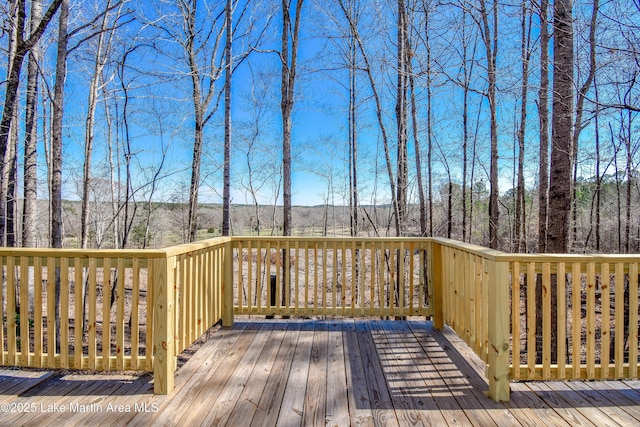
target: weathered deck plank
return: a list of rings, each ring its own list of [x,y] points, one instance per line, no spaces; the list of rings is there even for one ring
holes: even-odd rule
[[[277,320],[266,322],[258,318],[254,321],[238,320],[233,328],[218,330],[177,373],[175,392],[166,396],[153,395],[150,375],[138,378],[128,375],[66,375],[26,371],[0,370],[0,403],[9,403],[9,408],[27,405],[38,410],[26,414],[8,410],[0,414],[0,425],[91,425],[102,426],[147,425],[253,425],[257,426],[290,425],[372,426],[383,425],[525,425],[530,426],[607,425],[636,426],[640,421],[640,381],[512,383],[511,402],[493,402],[482,393],[488,387],[482,372],[483,364],[451,331],[439,332],[425,321],[339,320]],[[66,412],[45,413],[42,409],[57,406],[66,408]],[[107,405],[129,409],[107,411]],[[82,412],[81,407],[102,409]]]

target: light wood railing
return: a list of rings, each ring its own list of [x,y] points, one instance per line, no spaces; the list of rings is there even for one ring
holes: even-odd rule
[[[233,282],[237,288],[234,298],[234,314],[325,316],[432,316],[432,293],[428,284],[428,252],[429,242],[424,239],[398,238],[375,239],[371,238],[254,238],[233,239],[234,257],[234,273]]]
[[[509,360],[509,313],[510,309],[508,264],[498,258],[503,254],[498,251],[446,239],[434,238],[432,253],[433,258],[434,284],[441,306],[443,319],[474,351],[487,365],[486,375],[489,381],[489,396],[495,400],[509,400],[510,389],[509,384],[510,365]],[[442,327],[436,323],[435,327]]]
[[[442,285],[442,307],[444,320],[476,353],[487,365],[487,376],[490,386],[489,395],[497,400],[507,400],[509,396],[509,380],[617,379],[638,377],[639,283],[640,255],[558,255],[510,254],[444,239],[433,239],[434,276],[436,295]]]
[[[156,261],[164,257],[163,251],[99,250],[1,249],[0,254],[3,282],[2,327],[0,331],[1,360],[3,365],[46,368],[61,368],[103,370],[151,370],[153,361],[149,351],[152,347],[153,314],[151,284],[154,280]],[[56,308],[56,286],[59,290],[59,309]],[[58,312],[59,325],[55,325]]]
[[[509,263],[512,282],[512,378],[519,380],[607,379],[636,378],[638,374],[638,267],[640,255],[506,255],[501,258]]]
[[[638,293],[640,256],[601,256],[509,254],[446,239],[392,238],[327,238],[236,237],[214,239],[157,250],[102,250],[0,249],[0,265],[2,269],[2,327],[0,331],[0,364],[11,366],[105,370],[153,370],[155,393],[170,393],[178,355],[220,319],[225,327],[233,325],[234,315],[329,316],[431,316],[437,329],[447,323],[486,363],[490,397],[500,401],[509,399],[509,379],[528,380],[638,378]]]

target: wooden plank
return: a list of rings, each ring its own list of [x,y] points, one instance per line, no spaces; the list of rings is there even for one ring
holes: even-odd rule
[[[43,303],[43,292],[42,269],[42,258],[38,257],[33,259],[34,277],[34,353],[35,367],[42,367],[43,343],[43,313],[42,309]],[[4,347],[0,345],[1,349]],[[2,336],[1,331],[0,336]],[[0,344],[2,344],[1,339]]]
[[[270,374],[273,370],[279,350],[287,332],[287,328],[285,324],[269,324],[268,326],[271,331],[271,335],[264,346],[257,362],[238,398],[238,400],[229,417],[235,425],[244,426],[250,425],[258,409],[258,403],[263,395]]]
[[[29,366],[30,340],[30,330],[29,321],[31,318],[29,312],[29,271],[28,258],[20,257],[20,317],[20,346],[21,352],[20,365],[25,366]]]
[[[591,421],[589,417],[582,414],[571,402],[564,399],[564,397],[567,397],[567,393],[556,393],[555,389],[560,387],[561,382],[532,382],[528,384],[529,388],[533,391],[546,402],[546,404],[555,409],[558,415],[564,419],[570,426],[592,426],[599,425]]]
[[[74,340],[73,344],[74,352],[74,366],[81,367],[83,358],[83,331],[84,309],[83,303],[86,296],[84,295],[83,270],[82,263],[80,258],[76,258],[74,261],[74,317]]]
[[[247,306],[250,310],[254,303],[252,303],[254,294],[253,289],[253,253],[252,240],[248,240],[247,245],[247,274],[248,272],[247,279]],[[242,274],[242,270],[240,270],[240,274]]]
[[[638,325],[638,310],[634,308],[638,306],[638,263],[631,263],[629,267],[629,289],[629,307],[631,308],[629,312],[629,354],[628,358],[629,362],[629,376],[632,378],[637,378],[638,374],[638,327],[634,325]]]
[[[552,324],[551,319],[551,308],[552,284],[550,270],[550,263],[543,263],[542,284],[542,288],[543,308],[542,312],[543,320],[543,341],[542,355],[543,367],[543,379],[550,379],[551,351],[551,329]]]
[[[559,379],[566,379],[566,338],[567,328],[566,286],[565,263],[558,263],[557,268],[557,302],[556,306],[557,310],[557,353],[558,375]]]
[[[315,322],[315,331],[313,337],[313,342],[309,356],[308,377],[306,381],[306,391],[300,390],[301,394],[305,395],[303,404],[302,417],[302,425],[324,425],[325,421],[328,387],[327,383],[328,361],[328,354],[329,329],[327,322]]]
[[[398,419],[393,409],[393,405],[385,377],[384,371],[381,365],[377,354],[377,350],[367,322],[357,321],[356,328],[363,367],[365,375],[367,387],[369,394],[369,401],[372,412],[374,424],[379,425],[399,425]]]
[[[615,373],[614,375],[616,379],[623,378],[624,350],[624,269],[624,265],[621,263],[616,263],[615,266],[615,343],[614,341],[615,349],[614,355],[615,359]]]
[[[177,259],[173,258],[154,260],[153,305],[153,320],[154,324],[153,345],[154,385],[154,392],[158,394],[168,394],[173,390],[174,386],[175,341],[173,335],[175,328],[174,296],[175,282],[174,272]]]
[[[436,406],[450,426],[463,426],[482,425],[476,419],[469,416],[477,416],[472,412],[467,413],[460,404],[466,400],[466,396],[455,397],[461,393],[452,393],[452,390],[458,390],[462,388],[466,388],[458,374],[458,370],[452,362],[445,351],[443,345],[434,338],[440,336],[436,330],[431,330],[426,324],[421,322],[407,321],[406,323],[415,338],[415,347],[416,355],[413,357],[419,361],[417,366],[422,366],[420,373],[428,388]],[[488,426],[494,422],[488,418],[486,412],[480,416]],[[487,397],[483,396],[488,403]],[[485,383],[483,389],[487,388]]]
[[[189,408],[193,398],[193,392],[192,387],[201,385],[210,379],[209,374],[223,363],[225,359],[233,349],[249,323],[238,323],[231,329],[218,329],[188,361],[176,372],[174,392],[169,395],[152,395],[148,401],[148,405],[155,405],[158,409],[150,418],[140,413],[135,415],[130,421],[130,425],[153,425],[157,424],[174,425],[185,410]]]
[[[55,294],[56,279],[55,268],[55,260],[52,258],[48,258],[47,261],[47,354],[48,356],[46,362],[42,367],[55,367],[56,345],[55,313],[56,309]]]
[[[236,365],[231,367],[234,370],[224,386],[220,388],[219,394],[215,400],[209,393],[206,396],[208,412],[204,411],[205,417],[201,420],[197,421],[203,425],[224,425],[231,421],[236,422],[231,416],[233,410],[242,392],[246,387],[247,380],[253,371],[266,344],[270,340],[271,330],[268,323],[262,323],[259,329],[255,334],[253,340],[248,347]],[[256,323],[254,327],[259,326]]]
[[[581,354],[581,330],[582,326],[581,313],[581,274],[580,272],[581,264],[575,261],[572,265],[572,347],[572,371],[571,378],[576,379],[580,378]]]
[[[110,312],[111,304],[110,306],[111,283],[111,259],[104,259],[103,275],[102,296],[103,301],[102,314],[102,360],[103,366],[109,366],[111,339],[111,316]]]
[[[527,319],[526,323],[527,337],[527,366],[528,364],[527,378],[533,378],[536,374],[536,350],[535,346],[536,338],[536,312],[537,312],[535,292],[536,282],[535,263],[527,263]]]
[[[154,419],[154,424],[170,426],[177,425],[193,425],[201,422],[212,408],[212,406],[232,376],[235,369],[239,367],[242,359],[256,337],[258,333],[260,326],[256,324],[249,324],[231,348],[227,348],[227,353],[214,364],[207,365],[207,369],[200,370],[190,381],[187,388],[188,392],[172,399],[163,409],[163,416]],[[224,328],[225,333],[231,330]]]
[[[338,267],[338,255],[337,242],[333,242],[332,251],[332,282],[331,287],[332,293],[331,308],[334,308],[334,314],[337,307],[338,281],[337,277]]]
[[[637,425],[640,421],[640,419],[634,417],[629,413],[625,412],[624,408],[625,406],[621,400],[616,399],[616,395],[613,391],[610,393],[604,393],[593,388],[595,382],[569,381],[562,385],[576,392],[580,399],[579,403],[586,405],[588,407],[598,408],[607,418],[601,416],[597,419],[591,418],[594,421],[600,421],[605,422],[609,425],[617,424],[622,425]],[[640,413],[635,414],[640,417]]]
[[[502,402],[505,406],[514,417],[524,426],[566,427],[570,425],[535,392],[529,389],[528,382],[513,382],[512,389],[511,398],[509,402]]]
[[[341,323],[342,331],[342,343],[344,354],[344,358],[347,387],[348,412],[351,425],[358,426],[374,426],[374,421],[370,403],[366,380],[366,375],[363,366],[361,354],[355,323],[351,320],[346,320]],[[339,420],[345,415],[338,411],[334,403],[337,399],[328,395],[327,398],[327,425],[348,425],[347,421],[343,422]],[[328,394],[332,392],[338,394],[341,392],[338,386],[335,390],[330,386],[327,390]],[[328,382],[333,383],[334,380],[329,377]],[[336,381],[339,378],[336,373]]]
[[[509,283],[509,264],[504,262],[491,262],[489,266],[489,275],[493,279],[489,291],[489,299],[496,307],[488,313],[488,329],[489,347],[487,376],[489,380],[489,387],[488,396],[497,401],[504,400],[509,400],[509,362],[510,357],[509,338],[509,303],[508,299]]]
[[[300,251],[300,243],[296,241],[295,245],[294,266],[294,275],[295,279],[294,281],[295,285],[294,290],[295,290],[294,295],[295,302],[294,306],[296,315],[299,311],[300,305],[299,296],[300,298],[299,291],[300,284],[299,277],[299,265],[300,259],[299,255]]]
[[[364,296],[365,290],[362,284],[363,282],[362,277],[364,273],[362,267],[361,258],[363,254],[361,248],[356,246],[356,242],[352,241],[351,253],[352,263],[351,267],[352,279],[352,307],[351,316],[356,316],[357,314],[364,315]]]
[[[138,369],[139,365],[139,343],[140,333],[139,335],[140,321],[139,317],[140,309],[140,259],[134,259],[133,262],[132,282],[131,315],[131,355],[132,365]]]
[[[595,379],[595,354],[596,350],[595,341],[596,341],[595,332],[596,311],[595,304],[595,263],[587,263],[586,286],[586,357],[587,379]]]
[[[257,405],[257,409],[251,422],[251,426],[256,426],[271,427],[276,425],[283,400],[288,379],[301,330],[302,322],[292,322],[287,325],[287,331],[280,347],[275,363],[265,386],[264,391]]]
[[[311,354],[313,340],[315,323],[311,322],[303,322],[301,329],[300,336],[297,343],[288,380],[285,387],[285,392],[280,409],[280,414],[276,426],[281,426],[302,425],[304,407],[308,376],[310,366],[308,362]]]
[[[124,367],[124,352],[125,320],[125,272],[124,261],[121,257],[117,262],[117,269],[118,273],[116,295],[116,345],[115,349],[117,360],[116,366],[117,370],[122,370]]]
[[[326,403],[324,422],[326,426],[343,426],[349,424],[349,402],[348,395],[354,393],[349,391],[347,378],[351,372],[346,369],[346,359],[342,328],[343,321],[329,323],[328,328],[329,332],[328,341]]]
[[[256,303],[256,307],[262,307],[262,275],[261,271],[262,263],[262,250],[259,240],[256,244],[257,257],[256,262],[256,296],[257,294]],[[268,251],[266,255],[268,261]],[[264,270],[269,270],[266,266]],[[265,275],[267,275],[267,271],[265,271]]]
[[[371,243],[369,250],[369,254],[371,266],[370,267],[370,298],[369,315],[371,316],[376,305],[376,301],[380,302],[379,301],[379,294],[377,299],[376,296],[376,267],[377,253],[375,243]]]
[[[6,263],[7,267],[6,278],[6,313],[5,311],[7,334],[7,356],[4,362],[11,366],[15,366],[18,362],[17,358],[16,313],[17,315],[16,298],[16,294],[15,261],[15,257],[9,256]]]
[[[89,258],[88,277],[88,300],[88,343],[89,369],[96,369],[97,353],[97,275],[96,258]]]
[[[146,321],[146,340],[145,345],[146,367],[146,371],[152,371],[154,362],[153,350],[154,333],[149,333],[154,331],[154,310],[150,309],[155,303],[155,288],[156,278],[160,272],[156,272],[156,263],[155,261],[148,264],[148,275],[146,287],[147,294],[146,307],[147,316]],[[176,259],[174,258],[172,265],[176,269]],[[174,286],[175,284],[175,278],[174,279]]]
[[[385,346],[377,348],[379,352],[384,351],[391,369],[384,369],[388,376],[388,382],[394,390],[391,394],[393,399],[397,417],[401,425],[446,425],[447,421],[437,406],[434,398],[430,391],[430,386],[422,377],[421,372],[430,370],[430,362],[416,341],[415,337],[405,322],[378,322],[379,330],[384,332],[386,339]],[[403,407],[403,401],[406,407],[400,412],[398,406]],[[401,397],[396,407],[396,399],[399,395]]]
[[[511,284],[512,292],[511,299],[512,311],[511,315],[512,323],[511,327],[512,339],[512,366],[516,367],[520,367],[520,334],[521,310],[520,305],[521,301],[520,292],[520,264],[518,261],[511,263]],[[516,380],[520,379],[520,369],[516,369],[512,379]]]
[[[601,275],[601,349],[601,378],[609,378],[610,344],[610,317],[611,313],[610,296],[611,292],[609,268],[609,263],[603,263],[600,265]]]
[[[62,363],[61,367],[65,369],[69,367],[69,285],[69,274],[68,258],[62,258],[60,261],[60,318],[60,354]]]

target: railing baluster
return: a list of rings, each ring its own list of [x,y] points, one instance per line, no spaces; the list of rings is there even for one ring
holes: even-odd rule
[[[56,368],[55,364],[56,354],[56,345],[55,314],[56,310],[55,293],[55,283],[56,279],[55,270],[55,259],[50,257],[51,258],[47,258],[47,353],[48,355],[45,367]]]
[[[624,263],[618,262],[615,266],[615,348],[615,379],[624,378],[624,293]]]
[[[637,377],[638,371],[638,310],[635,308],[638,307],[638,265],[635,261],[629,264],[629,274],[630,278],[629,283],[629,337],[629,356],[628,360],[629,368],[629,377],[633,378]]]
[[[134,258],[132,268],[132,288],[131,321],[130,336],[131,334],[131,368],[135,370],[140,369],[139,364],[139,318],[140,296],[140,258]]]
[[[586,298],[587,302],[586,309],[586,331],[587,347],[586,356],[587,370],[586,374],[588,379],[595,379],[595,353],[596,349],[595,342],[595,279],[595,263],[591,262],[587,264],[586,279]]]
[[[20,257],[20,321],[20,338],[21,360],[20,362],[22,366],[30,366],[29,359],[30,349],[29,322],[30,318],[29,311],[29,273],[28,258],[24,257]]]
[[[33,261],[34,275],[34,345],[34,367],[43,367],[42,355],[43,357],[43,316],[42,307],[43,303],[42,262],[42,257],[35,256]],[[1,344],[0,348],[4,348]]]
[[[512,336],[512,353],[513,379],[518,380],[521,378],[520,371],[520,323],[521,319],[520,308],[520,262],[516,261],[511,263],[511,279],[512,293],[511,297],[512,305],[512,328],[511,332]]]
[[[581,364],[581,329],[582,325],[581,314],[581,264],[575,261],[572,265],[572,347],[572,378],[576,379],[580,378]]]
[[[551,278],[550,263],[546,262],[542,262],[542,296],[543,300],[542,315],[543,334],[542,341],[542,358],[543,366],[542,375],[543,379],[550,379],[551,373],[551,335],[552,326],[551,315],[551,297],[552,293],[551,284],[552,286]]]
[[[6,276],[7,280],[6,289],[7,307],[6,314],[7,336],[8,358],[8,364],[14,366],[17,364],[16,355],[17,350],[16,333],[16,308],[15,269],[15,258],[12,256],[8,256],[6,263],[7,267]]]
[[[601,378],[606,379],[610,377],[609,366],[610,361],[611,321],[610,316],[611,312],[610,297],[611,288],[610,283],[610,274],[609,263],[601,263],[601,329]]]
[[[566,379],[566,332],[567,321],[566,304],[566,267],[564,262],[557,262],[557,301],[556,305],[557,309],[557,360],[558,370],[557,379]]]
[[[536,368],[535,369],[537,355],[536,350],[536,297],[535,293],[536,282],[535,263],[529,262],[527,265],[527,351],[528,379],[535,378]]]
[[[124,258],[118,258],[117,263],[117,268],[118,274],[116,296],[116,369],[120,370],[124,370],[124,362],[125,342],[124,338],[125,332],[125,273]]]
[[[69,286],[68,273],[69,265],[68,258],[65,257],[60,259],[60,350],[61,368],[65,369],[69,368]]]

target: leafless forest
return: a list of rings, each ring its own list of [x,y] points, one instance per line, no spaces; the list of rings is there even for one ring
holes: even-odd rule
[[[640,7],[638,0],[603,2],[599,0],[510,1],[356,0],[187,0],[136,2],[127,0],[9,0],[0,7],[2,60],[0,143],[0,242],[3,246],[108,248],[154,247],[221,234],[419,235],[442,236],[515,252],[636,252],[640,250],[638,154]]]

